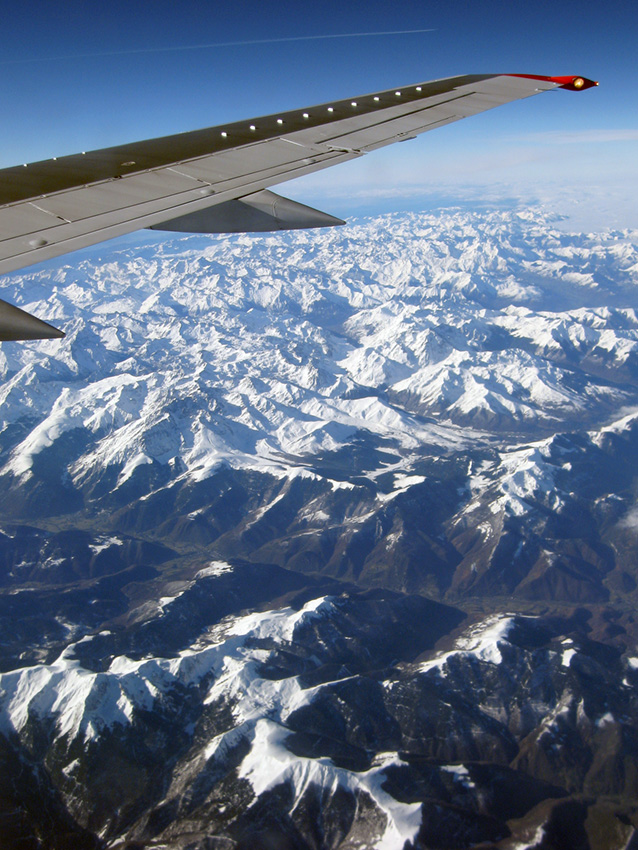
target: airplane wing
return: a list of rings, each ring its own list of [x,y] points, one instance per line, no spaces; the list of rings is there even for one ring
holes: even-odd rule
[[[442,79],[219,126],[0,170],[0,273],[5,273],[142,228],[209,233],[267,231],[343,224],[341,220],[269,192],[270,186],[361,156],[369,152],[506,103],[557,88],[581,90],[598,84],[586,78],[509,75],[470,75]],[[63,336],[61,332],[35,319],[30,327],[24,311],[19,317],[0,303],[0,340]]]

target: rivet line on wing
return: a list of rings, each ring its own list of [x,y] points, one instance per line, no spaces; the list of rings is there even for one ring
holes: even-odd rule
[[[372,99],[375,105],[381,105],[381,96],[375,95]],[[354,100],[349,103],[352,108],[357,108],[361,105],[359,102]],[[308,120],[311,116],[308,112],[304,112],[300,115],[304,120]],[[252,123],[248,128],[250,132],[256,132],[258,127]],[[334,113],[336,107],[329,106],[325,108],[328,113]],[[393,93],[397,97],[402,97],[404,92],[398,90]],[[286,122],[281,118],[277,118],[276,121],[277,125],[282,125]],[[222,130],[220,134],[222,138],[228,138],[228,132]],[[417,92],[422,92],[422,86],[415,86],[414,89]]]

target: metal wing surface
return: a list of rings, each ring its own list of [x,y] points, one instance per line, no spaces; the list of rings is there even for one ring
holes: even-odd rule
[[[581,77],[545,77],[525,75],[472,75],[442,79],[219,126],[0,170],[0,273],[4,273],[145,227],[191,232],[248,232],[341,224],[338,219],[267,191],[270,186],[361,156],[376,149],[509,102],[557,88],[582,89],[596,84]],[[0,314],[0,339],[22,338],[3,328]]]

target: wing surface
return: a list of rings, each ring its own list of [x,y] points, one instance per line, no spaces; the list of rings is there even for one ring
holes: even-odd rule
[[[266,191],[272,185],[359,157],[382,146],[403,140],[506,103],[557,88],[585,89],[597,83],[578,77],[545,77],[525,75],[472,75],[442,79],[219,126],[0,170],[0,273],[4,273],[142,228],[203,232],[228,232],[322,226],[343,222]]]

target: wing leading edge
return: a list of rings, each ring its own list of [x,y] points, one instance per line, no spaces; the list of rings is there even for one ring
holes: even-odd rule
[[[267,191],[269,186],[359,157],[382,146],[406,139],[509,102],[557,88],[581,90],[598,84],[583,77],[552,77],[508,74],[452,77],[176,135],[0,170],[0,273],[4,273],[145,227],[198,233],[248,232],[336,225],[343,221]],[[36,336],[10,336],[21,332],[7,311],[0,309],[0,339],[40,338]],[[47,325],[42,336],[61,335]],[[37,334],[36,325],[28,333]]]

